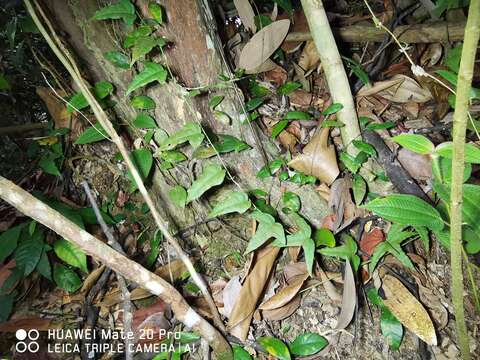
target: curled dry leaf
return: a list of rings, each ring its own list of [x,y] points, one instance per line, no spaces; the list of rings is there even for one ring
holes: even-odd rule
[[[242,286],[240,282],[240,278],[241,277],[237,276],[232,277],[223,290],[222,297],[223,295],[223,309],[220,310],[225,317],[229,318],[236,302],[239,297]]]
[[[296,107],[301,108],[308,108],[312,103],[313,99],[313,95],[309,92],[303,89],[297,89],[288,95],[288,96],[290,100],[290,104]]]
[[[303,153],[298,155],[291,160],[288,165],[294,169],[308,175],[312,175],[324,182],[331,184],[339,174],[339,170],[334,146],[328,144],[329,132],[329,128],[324,128],[317,131],[308,144],[303,148]]]
[[[290,301],[286,304],[281,307],[269,310],[262,310],[262,314],[265,319],[272,321],[277,321],[282,320],[288,317],[294,313],[299,307],[301,303],[301,296],[297,295]]]
[[[413,79],[407,76],[401,74],[397,74],[388,80],[376,82],[371,86],[366,85],[358,92],[357,96],[367,96],[376,94],[392,102],[405,103],[412,101],[420,103],[426,102],[432,99],[432,95],[429,90],[423,88]]]
[[[307,73],[313,70],[317,67],[320,62],[320,58],[313,40],[309,40],[306,44],[300,56],[298,64],[303,70]]]
[[[384,236],[383,232],[380,228],[376,227],[368,232],[364,232],[359,243],[360,248],[366,255],[371,256],[373,253],[375,248],[380,242],[384,241]],[[366,256],[361,255],[366,261]]]
[[[272,247],[268,247],[259,251],[258,250],[256,262],[245,280],[237,300],[232,310],[228,324],[229,333],[243,341],[247,338],[250,325],[256,306],[263,293],[266,284],[268,280],[280,248]]]
[[[332,301],[340,303],[342,301],[342,297],[339,293],[336,288],[332,283],[330,279],[323,269],[319,267],[319,271],[322,284],[327,294]]]
[[[436,346],[437,340],[434,326],[427,312],[423,306],[409,291],[398,279],[390,275],[386,274],[382,280],[382,288],[385,294],[386,300],[385,298],[384,303],[400,322],[407,328],[414,333],[421,339],[428,344],[432,346]]]
[[[67,112],[67,108],[64,102],[55,94],[53,90],[47,87],[36,87],[36,92],[38,96],[42,99],[46,106],[48,111],[52,118],[54,122],[56,128],[69,128],[71,115]],[[55,91],[61,96],[66,96],[65,92],[58,90]]]
[[[256,27],[255,23],[254,18],[255,15],[251,5],[250,4],[249,0],[234,0],[234,4],[238,12],[238,14],[242,22],[242,23],[247,30],[251,30],[254,34],[256,31]]]
[[[93,286],[97,281],[100,276],[103,272],[105,268],[105,265],[102,265],[90,273],[84,281],[84,282],[80,290],[81,293],[86,294]]]
[[[413,152],[405,148],[401,148],[398,152],[397,157],[399,161],[404,168],[414,179],[419,180],[428,180],[432,178],[432,174],[431,157],[428,155],[424,155]]]
[[[286,286],[258,307],[262,310],[270,310],[278,308],[283,306],[292,300],[298,293],[302,287],[305,280],[306,280],[310,274],[306,273],[297,276]]]
[[[241,52],[238,66],[248,71],[256,68],[263,64],[277,49],[280,46],[288,32],[290,24],[290,20],[286,19],[282,20],[276,21],[265,27],[255,34],[245,46]]]
[[[337,324],[335,328],[337,330],[346,328],[351,321],[355,312],[357,298],[355,282],[353,271],[349,262],[348,259],[345,263],[345,272],[344,287],[342,297],[342,305],[341,312],[338,319]]]

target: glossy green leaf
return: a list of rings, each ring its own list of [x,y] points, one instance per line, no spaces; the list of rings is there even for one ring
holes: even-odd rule
[[[206,166],[203,170],[202,174],[194,181],[190,187],[187,192],[187,203],[197,199],[212,187],[219,185],[223,182],[226,172],[220,165],[212,164]]]
[[[56,255],[62,260],[68,264],[81,269],[83,272],[88,273],[88,271],[85,252],[76,245],[64,239],[58,239],[54,244],[53,248]]]
[[[367,186],[366,182],[363,178],[363,177],[357,174],[356,173],[353,177],[353,182],[352,187],[354,200],[356,205],[359,206],[362,202],[365,197],[367,190]]]
[[[304,254],[305,262],[308,273],[312,276],[313,276],[313,268],[315,257],[315,243],[313,239],[309,238],[306,238],[302,247]]]
[[[149,149],[142,148],[134,150],[130,153],[130,157],[137,169],[142,180],[145,180],[148,176],[152,167],[153,163],[153,157]],[[129,170],[126,175],[130,180],[132,182],[130,190],[132,192],[137,189],[137,185],[132,176]]]
[[[425,226],[433,230],[441,230],[444,226],[443,220],[437,210],[423,200],[412,195],[402,194],[395,194],[382,198],[378,198],[371,201],[365,205],[363,207],[381,217],[385,219],[402,225],[421,226]]]
[[[422,135],[414,134],[400,134],[390,139],[403,147],[413,152],[421,154],[430,154],[434,152],[435,147],[433,143],[429,139]]]
[[[98,123],[93,126],[88,127],[77,139],[75,142],[76,145],[80,145],[92,143],[100,141],[108,138],[108,136],[106,132],[103,128],[99,123]]]
[[[115,66],[122,69],[129,69],[130,67],[130,59],[128,56],[121,52],[117,51],[111,51],[104,53],[104,58],[110,62]]]
[[[326,119],[328,120],[323,120],[320,125],[322,128],[329,127],[335,127],[340,128],[345,126],[345,124],[337,120],[330,120]]]
[[[121,19],[128,25],[132,25],[136,18],[135,8],[133,4],[128,0],[119,0],[119,2],[105,7],[100,9],[96,11],[93,17],[94,20]]]
[[[256,340],[262,347],[263,349],[271,355],[281,360],[291,360],[290,352],[288,348],[281,340],[271,337],[261,337]]]
[[[28,276],[35,268],[40,259],[44,246],[44,236],[43,231],[37,228],[32,236],[28,236],[21,241],[18,245],[14,253],[14,258],[16,262],[16,266],[21,269],[23,269],[23,275]]]
[[[277,94],[282,95],[287,95],[291,93],[297,89],[301,88],[302,86],[300,83],[296,82],[286,82],[286,83],[280,86],[277,90]]]
[[[282,159],[275,159],[264,166],[260,169],[256,176],[259,178],[265,178],[275,174],[285,163],[286,162]]]
[[[159,150],[167,150],[172,149],[176,146],[184,143],[188,141],[192,147],[196,148],[200,145],[204,138],[201,126],[199,124],[191,122],[187,122],[180,130],[173,134],[160,144]]]
[[[161,85],[165,83],[167,78],[167,71],[162,65],[151,62],[145,62],[144,64],[145,66],[143,70],[133,78],[132,82],[129,85],[126,94],[127,95],[136,90],[149,84],[153,82],[157,82],[161,84]]]
[[[300,197],[296,194],[292,192],[288,191],[287,191],[283,193],[282,197],[282,201],[285,208],[290,212],[298,212],[300,209],[301,204]]]
[[[16,248],[22,230],[24,226],[18,225],[7,230],[3,232],[0,236],[0,264],[3,264],[5,259],[10,255],[11,255]]]
[[[161,6],[155,2],[153,2],[153,1],[149,3],[148,8],[149,12],[153,19],[157,21],[157,23],[161,25],[163,22],[163,11]]]
[[[186,204],[187,195],[187,191],[181,186],[180,185],[176,185],[176,186],[169,190],[169,197],[172,202],[177,206],[181,208],[184,208]]]
[[[393,122],[387,121],[388,122],[380,123],[371,123],[365,126],[365,129],[368,130],[372,131],[377,130],[384,130],[393,128],[397,125]]]
[[[139,96],[135,96],[131,101],[131,106],[132,106],[137,109],[144,110],[150,110],[155,108],[156,106],[155,101],[150,97],[145,95],[141,95]]]
[[[124,48],[128,48],[132,47],[139,38],[148,36],[152,33],[152,29],[150,26],[146,25],[142,25],[126,35],[125,39],[123,44]]]
[[[67,109],[67,113],[72,113],[77,110],[81,110],[89,106],[88,102],[84,96],[82,92],[78,92],[70,98],[68,102]],[[91,89],[96,99],[99,100],[103,99],[112,93],[114,89],[112,84],[105,81],[101,81],[96,83],[93,89]]]
[[[343,151],[339,153],[339,158],[340,160],[347,169],[354,174],[357,173],[360,168],[362,164],[356,161],[356,158],[347,153]]]
[[[335,238],[333,234],[329,229],[325,228],[321,228],[317,230],[316,229],[314,236],[315,243],[317,247],[324,246],[330,247],[334,247],[336,243]]]
[[[39,260],[36,267],[36,271],[49,280],[52,281],[52,272],[50,262],[48,258],[47,251],[47,245],[45,245]]]
[[[212,218],[229,213],[236,212],[241,214],[248,210],[251,206],[251,203],[246,193],[239,191],[232,191],[223,196],[209,214],[207,218]]]
[[[274,140],[288,125],[289,120],[281,120],[273,126],[271,135]]]
[[[159,43],[157,38],[153,36],[146,36],[144,37],[140,37],[135,40],[132,50],[132,57],[130,65],[131,66],[137,61],[144,56],[150,53],[155,46],[159,45],[163,46],[163,43]]]
[[[252,360],[252,358],[250,354],[245,350],[241,347],[237,345],[233,345],[232,350],[233,348],[233,360]]]
[[[133,124],[136,128],[140,128],[151,129],[157,128],[157,125],[155,121],[151,116],[146,113],[139,113],[136,117],[133,122]]]
[[[258,248],[271,238],[275,238],[280,244],[285,244],[286,242],[283,226],[279,223],[276,222],[272,215],[257,210],[252,213],[252,218],[258,222],[258,226],[256,231],[254,235],[250,240],[245,253],[248,253]]]
[[[310,120],[312,117],[309,113],[300,111],[290,111],[284,116],[284,120]]]
[[[435,176],[435,180],[443,183],[447,183],[447,184],[451,183],[452,175],[452,160],[444,157],[438,157],[438,165],[439,165],[438,169],[434,169],[435,163],[433,160],[432,165],[432,172]],[[472,165],[469,163],[465,163],[464,169],[464,173],[463,182],[465,183],[471,177],[472,169]]]
[[[295,339],[289,346],[291,353],[298,356],[309,356],[317,353],[328,345],[328,340],[324,337],[316,333],[307,332],[296,337]]]
[[[65,290],[70,293],[77,291],[82,285],[80,277],[72,270],[61,264],[58,263],[54,265],[54,273],[53,275],[55,283],[61,288]]]
[[[343,104],[339,103],[333,103],[324,110],[322,111],[322,115],[326,116],[334,114],[343,109]]]
[[[252,148],[248,145],[248,144],[231,135],[221,135],[223,134],[219,135],[220,141],[219,143],[214,144],[215,149],[220,153],[227,153],[233,151],[238,152]]]
[[[355,147],[361,151],[362,151],[371,156],[376,156],[377,154],[375,148],[371,145],[363,141],[359,140],[353,140],[352,143]]]
[[[248,111],[252,111],[259,107],[259,106],[263,104],[264,100],[263,98],[258,97],[250,100],[245,104],[245,110]]]
[[[52,157],[50,153],[49,155],[48,153],[43,156],[42,157],[38,163],[39,167],[46,173],[56,176],[61,176],[60,170],[58,168],[56,164],[55,160],[58,156],[54,156]]]
[[[357,245],[355,241],[352,237],[348,235],[344,237],[344,242],[342,245],[335,247],[330,247],[332,248],[326,247],[322,248],[318,251],[323,255],[341,258],[348,260],[352,260],[356,254],[357,250]]]
[[[465,145],[464,152],[465,156],[464,161],[467,163],[480,164],[480,149],[476,146],[472,144],[468,143]],[[435,153],[439,155],[448,159],[452,159],[453,153],[453,142],[445,142],[438,145],[435,149]]]

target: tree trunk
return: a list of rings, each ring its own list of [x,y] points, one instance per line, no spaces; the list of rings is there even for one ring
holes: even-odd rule
[[[218,121],[213,115],[208,105],[210,95],[197,96],[189,103],[184,100],[185,89],[217,84],[219,74],[232,74],[223,60],[222,47],[208,0],[167,0],[163,2],[167,20],[158,33],[174,45],[166,51],[166,60],[160,55],[154,60],[160,63],[168,63],[177,81],[168,81],[167,85],[150,87],[143,92],[156,101],[155,118],[159,127],[171,134],[196,117],[201,120],[202,126],[216,134],[230,134],[248,143],[253,149],[222,155],[222,159],[238,184],[245,190],[260,188],[270,192],[271,202],[275,206],[281,198],[281,187],[275,178],[263,180],[257,178],[256,174],[265,163],[279,155],[279,148],[254,125],[242,124],[239,118],[243,100],[241,92],[233,82],[231,88],[218,90],[217,94],[226,96],[219,108],[230,116],[230,124]],[[133,75],[132,71],[118,69],[104,59],[103,53],[121,48],[122,39],[127,29],[118,22],[90,20],[92,16],[99,7],[98,0],[71,0],[67,1],[43,0],[55,25],[65,34],[64,39],[71,47],[85,70],[93,81],[107,80],[113,83],[116,89],[116,105],[114,109],[120,122],[126,125],[134,119],[136,113],[129,104],[129,98],[125,96],[125,91]],[[171,220],[172,232],[205,220],[209,205],[205,202],[197,202],[189,209],[180,209],[169,201],[168,192],[171,187],[177,184],[188,186],[196,174],[191,174],[192,170],[198,170],[193,160],[188,167],[179,166],[167,172],[155,168],[152,190],[165,216]],[[317,228],[328,211],[326,203],[310,185],[299,187],[289,182],[281,185],[298,194],[302,201],[302,214]],[[147,0],[139,0],[136,4],[140,12],[147,18]],[[216,238],[228,243],[229,234],[214,234]],[[131,127],[127,127],[133,139],[141,136]],[[232,187],[232,181],[228,181],[224,188]],[[210,196],[209,200],[220,194],[221,190]],[[218,162],[216,158],[201,161]]]

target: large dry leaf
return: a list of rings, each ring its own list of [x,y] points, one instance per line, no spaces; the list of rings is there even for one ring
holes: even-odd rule
[[[53,90],[47,87],[36,87],[36,92],[38,96],[42,99],[46,106],[48,111],[52,118],[54,122],[56,128],[70,128],[70,123],[71,115],[67,113],[67,108],[64,102],[58,98],[58,97],[53,91]],[[57,95],[66,96],[66,94],[61,91],[57,91]]]
[[[281,307],[285,305],[293,299],[298,293],[302,287],[304,282],[308,278],[309,274],[305,273],[297,276],[286,286],[258,307],[262,310],[272,310]]]
[[[429,90],[421,87],[416,81],[409,77],[401,74],[397,74],[388,80],[377,82],[370,86],[366,85],[358,92],[357,96],[367,96],[376,94],[390,101],[400,103],[406,103],[411,101],[419,103],[423,103],[432,99],[432,95]]]
[[[230,280],[226,285],[224,289],[222,294],[223,298],[223,307],[221,310],[222,314],[229,319],[235,304],[239,297],[242,287],[239,276],[233,276]]]
[[[98,279],[101,275],[105,269],[105,265],[101,265],[96,269],[89,274],[85,280],[79,292],[85,295],[96,283]]]
[[[174,281],[179,278],[187,271],[188,271],[183,261],[179,259],[176,259],[165,265],[159,267],[154,271],[156,275],[160,276],[163,279],[169,282]],[[194,264],[196,260],[194,257],[190,259]]]
[[[321,267],[320,266],[319,270],[321,281],[328,296],[332,301],[340,303],[342,299],[342,297],[339,293],[336,288],[332,283],[329,277]]]
[[[234,4],[238,12],[238,14],[242,22],[242,23],[247,30],[251,30],[254,34],[256,31],[256,27],[255,23],[254,18],[255,15],[251,5],[250,4],[249,0],[234,0]]]
[[[334,145],[328,145],[329,132],[329,128],[324,128],[316,132],[316,133],[304,148],[302,153],[293,158],[288,164],[292,168],[308,175],[312,175],[324,182],[328,184],[331,184],[339,174],[339,170]]]
[[[251,321],[258,302],[263,293],[266,284],[268,280],[280,248],[274,247],[269,247],[258,252],[258,257],[253,268],[245,280],[236,303],[231,313],[228,325],[229,331],[232,335],[244,341],[247,337]]]
[[[424,155],[413,152],[405,148],[401,148],[398,152],[397,157],[399,161],[404,168],[414,179],[419,180],[428,180],[432,178],[432,174],[431,157],[428,155]]]
[[[273,70],[279,66],[276,63],[270,59],[267,59],[267,60],[258,66],[256,67],[245,71],[245,74],[255,74],[267,72]]]
[[[277,49],[280,46],[288,32],[290,24],[290,20],[287,19],[276,21],[265,27],[252,37],[242,50],[240,57],[238,66],[243,69],[250,70],[257,68],[267,60]]]
[[[275,309],[269,310],[262,310],[262,314],[265,319],[272,321],[279,321],[284,319],[288,317],[294,313],[299,307],[301,303],[301,297],[298,293],[292,300],[283,306]]]
[[[409,291],[398,279],[390,275],[386,274],[382,280],[382,288],[385,294],[386,300],[385,298],[384,303],[400,322],[407,328],[414,333],[421,339],[428,344],[432,346],[437,346],[437,340],[434,326],[427,312],[423,306]]]
[[[345,272],[344,287],[342,297],[342,305],[341,312],[338,319],[335,329],[337,330],[346,328],[351,321],[354,315],[356,306],[357,299],[355,281],[353,271],[349,262],[348,259],[345,263]]]
[[[307,42],[300,56],[298,64],[303,70],[307,73],[316,68],[320,62],[320,58],[316,48],[315,44],[312,40]]]
[[[360,240],[359,245],[360,249],[366,254],[361,256],[366,260],[367,256],[371,256],[373,253],[375,248],[380,242],[384,241],[384,236],[383,232],[380,228],[376,227],[371,230],[372,231],[367,232],[365,231],[362,236]]]

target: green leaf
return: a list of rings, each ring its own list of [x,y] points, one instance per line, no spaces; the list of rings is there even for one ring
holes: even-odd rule
[[[467,142],[464,149],[465,155],[464,161],[467,163],[480,164],[480,149],[476,146]],[[435,153],[439,155],[448,159],[452,159],[453,149],[453,142],[444,142],[440,144],[435,148]]]
[[[15,249],[17,248],[17,244],[22,230],[24,226],[22,225],[18,225],[7,230],[3,232],[0,236],[0,264],[2,264],[7,257],[12,254]]]
[[[290,352],[286,345],[280,340],[272,337],[261,337],[256,340],[260,344],[264,350],[273,356],[281,360],[291,360]]]
[[[182,186],[178,185],[176,185],[176,186],[169,190],[169,197],[172,202],[177,206],[181,208],[184,208],[186,204],[187,196],[187,192]]]
[[[229,213],[236,212],[241,214],[248,210],[251,206],[251,203],[246,193],[239,191],[231,191],[221,198],[216,206],[212,210],[209,214],[207,218],[212,218]]]
[[[74,144],[79,145],[87,144],[97,142],[108,138],[108,136],[106,132],[103,128],[99,123],[97,123],[92,126],[88,127],[77,139]]]
[[[258,226],[256,231],[254,235],[250,240],[245,253],[248,253],[258,248],[265,243],[268,239],[274,238],[281,244],[285,244],[286,242],[283,226],[279,223],[275,222],[275,220],[272,215],[256,210],[252,214],[252,218],[258,222]]]
[[[232,151],[239,152],[251,148],[248,144],[231,135],[219,135],[221,142],[219,143],[214,144],[215,149],[220,153],[227,153]]]
[[[334,247],[336,243],[335,238],[333,234],[329,229],[325,228],[321,228],[317,230],[316,229],[314,236],[315,243],[317,247],[324,246],[330,247]]]
[[[150,129],[157,128],[157,125],[155,121],[151,116],[146,113],[139,113],[136,117],[133,122],[133,125],[137,128],[143,128]]]
[[[67,112],[72,113],[77,110],[81,110],[89,106],[88,102],[84,96],[82,92],[78,92],[70,98],[67,107]],[[93,94],[97,100],[103,99],[113,92],[114,89],[112,84],[108,82],[104,81],[99,81],[101,82],[97,82],[92,90]]]
[[[11,88],[10,84],[3,74],[0,73],[0,91],[10,90]]]
[[[153,157],[149,149],[143,148],[134,150],[130,153],[130,157],[132,161],[136,167],[142,180],[145,180],[148,176],[152,167],[153,161]],[[132,192],[137,189],[137,185],[134,180],[129,170],[126,175],[130,180],[132,182],[130,190]]]
[[[334,103],[329,106],[323,112],[322,110],[322,115],[326,116],[334,114],[343,109],[343,104],[339,103]]]
[[[367,189],[367,185],[365,181],[361,175],[355,174],[353,177],[353,185],[352,187],[354,200],[356,205],[359,206],[362,202],[366,194]]]
[[[306,267],[308,272],[312,277],[313,275],[313,266],[315,258],[315,242],[311,238],[307,238],[304,242],[303,246],[302,246],[304,254]]]
[[[146,110],[150,110],[155,108],[156,106],[155,101],[150,97],[145,95],[141,95],[139,96],[135,96],[131,101],[131,106],[132,106],[137,109]]]
[[[289,121],[287,120],[281,120],[273,126],[271,135],[274,140],[287,126]]]
[[[454,47],[447,50],[447,53],[444,58],[444,64],[451,70],[455,73],[458,73],[463,46],[462,42]]]
[[[150,2],[148,6],[148,8],[149,12],[153,19],[157,21],[157,23],[161,25],[163,21],[163,12],[162,7],[158,4],[154,2]]]
[[[338,128],[346,126],[345,125],[345,124],[337,120],[323,120],[320,125],[322,128],[329,127],[338,127]]]
[[[181,162],[187,160],[187,158],[182,152],[174,150],[168,150],[170,151],[165,151],[161,153],[160,158],[165,161],[169,162],[173,164]]]
[[[427,253],[429,252],[430,246],[429,247],[430,240],[429,236],[428,231],[425,227],[419,226],[413,228],[415,229],[415,230],[419,236],[422,241],[422,242]]]
[[[355,147],[361,151],[362,151],[371,156],[376,156],[377,154],[375,148],[371,145],[363,141],[359,140],[353,140],[352,142]]]
[[[360,169],[362,163],[358,163],[354,157],[347,153],[342,151],[343,152],[340,152],[339,158],[340,160],[347,169],[354,174]]]
[[[37,262],[36,270],[43,276],[47,279],[51,281],[52,281],[52,272],[50,263],[48,258],[47,251],[47,245],[45,245],[40,258],[38,264]]]
[[[213,164],[205,166],[205,167],[202,173],[192,184],[188,191],[187,199],[187,203],[197,199],[208,190],[213,187],[219,185],[223,182],[226,172],[220,165]]]
[[[43,231],[37,228],[33,235],[28,237],[19,243],[14,253],[14,258],[16,261],[16,266],[23,269],[23,275],[28,276],[35,268],[40,259],[44,246],[44,242],[43,240],[44,236]]]
[[[308,113],[300,111],[290,111],[284,116],[284,120],[309,120],[313,117]]]
[[[153,36],[146,36],[144,37],[140,37],[135,40],[132,51],[132,57],[130,65],[131,66],[138,60],[152,51],[157,45],[161,46],[165,43],[163,39],[159,39]]]
[[[151,239],[150,238],[149,244],[150,246],[150,250],[145,260],[145,264],[147,268],[150,268],[155,262],[158,257],[160,250],[160,245],[161,241],[163,238],[163,236],[161,232],[157,231]]]
[[[256,176],[259,178],[265,178],[275,174],[285,163],[286,162],[282,159],[275,159],[260,169]]]
[[[191,122],[187,122],[180,130],[173,134],[160,144],[159,149],[162,150],[167,150],[172,149],[176,146],[183,143],[188,141],[192,147],[196,148],[200,145],[204,138],[201,127],[199,124]]]
[[[368,130],[372,131],[377,130],[383,130],[393,128],[397,125],[393,122],[387,121],[388,122],[380,123],[371,123],[367,125],[366,125],[365,129]]]
[[[300,209],[301,204],[300,199],[300,197],[296,194],[292,192],[288,191],[287,191],[283,193],[282,197],[282,201],[284,205],[288,210],[288,212],[298,212]]]
[[[157,81],[161,84],[164,84],[167,78],[167,71],[162,65],[151,62],[144,62],[145,68],[138,74],[134,77],[127,90],[126,95],[128,95],[132,92],[136,90],[153,82]]]
[[[72,270],[61,264],[58,263],[54,265],[54,273],[53,275],[55,283],[61,288],[65,290],[70,293],[72,293],[76,291],[80,288],[82,284],[81,280],[77,274]]]
[[[413,152],[420,154],[430,154],[434,152],[435,147],[433,143],[429,139],[422,135],[414,134],[400,134],[390,139],[403,147]]]
[[[104,58],[115,66],[122,69],[129,69],[130,67],[130,58],[126,55],[125,54],[118,51],[110,51],[105,53],[104,54]]]
[[[352,59],[346,57],[342,57],[347,63],[347,65],[358,78],[367,86],[370,82],[368,74],[361,66],[361,65]]]
[[[16,295],[14,291],[13,293],[4,295],[0,295],[0,323],[6,322],[8,319],[13,309],[13,306]]]
[[[291,353],[298,356],[309,356],[314,354],[318,352],[324,348],[328,345],[328,340],[322,336],[316,333],[307,332],[301,335],[297,336],[293,342],[289,346]]]
[[[150,26],[146,25],[142,25],[137,28],[131,32],[126,36],[123,44],[124,48],[128,48],[132,47],[139,38],[148,36],[152,33],[152,29]]]
[[[296,82],[291,82],[289,81],[282,85],[277,89],[277,94],[282,95],[287,95],[291,93],[297,89],[301,88],[302,86],[300,83]]]
[[[237,345],[233,345],[233,360],[252,360],[252,358],[250,354],[245,350],[241,347]]]
[[[257,108],[264,102],[264,99],[260,97],[259,97],[249,100],[245,105],[245,110],[249,112],[256,109]]]
[[[215,95],[217,96],[213,96],[209,102],[209,106],[211,109],[215,109],[224,99],[224,96],[222,95]]]
[[[442,230],[444,226],[443,220],[437,210],[423,200],[412,195],[402,194],[395,194],[382,198],[378,198],[371,201],[362,207],[373,212],[377,215],[385,219],[402,225],[421,226],[425,226],[433,230]]]
[[[68,264],[81,269],[83,272],[88,273],[88,271],[85,252],[76,245],[64,239],[58,239],[54,244],[54,251],[57,256],[62,260]]]
[[[451,183],[452,175],[452,160],[444,157],[439,157],[439,166],[438,171],[432,170],[432,172],[434,175],[436,180],[442,183],[447,183],[447,184]],[[464,169],[464,173],[463,182],[465,182],[470,178],[472,171],[472,165],[469,163],[465,163]],[[432,169],[435,165],[435,161],[432,161]]]
[[[48,156],[50,154],[46,154],[47,156],[42,156],[38,164],[41,169],[46,173],[56,176],[61,176],[60,170],[58,168],[55,162],[55,157]]]
[[[96,11],[93,17],[94,20],[120,19],[121,19],[128,25],[133,25],[136,18],[135,8],[133,4],[128,0],[120,0],[118,3],[105,7]]]
[[[323,255],[342,258],[346,260],[353,260],[354,256],[356,256],[357,249],[357,245],[354,239],[350,236],[346,235],[344,238],[344,244],[336,247],[329,248],[325,247],[320,249],[319,252]]]

